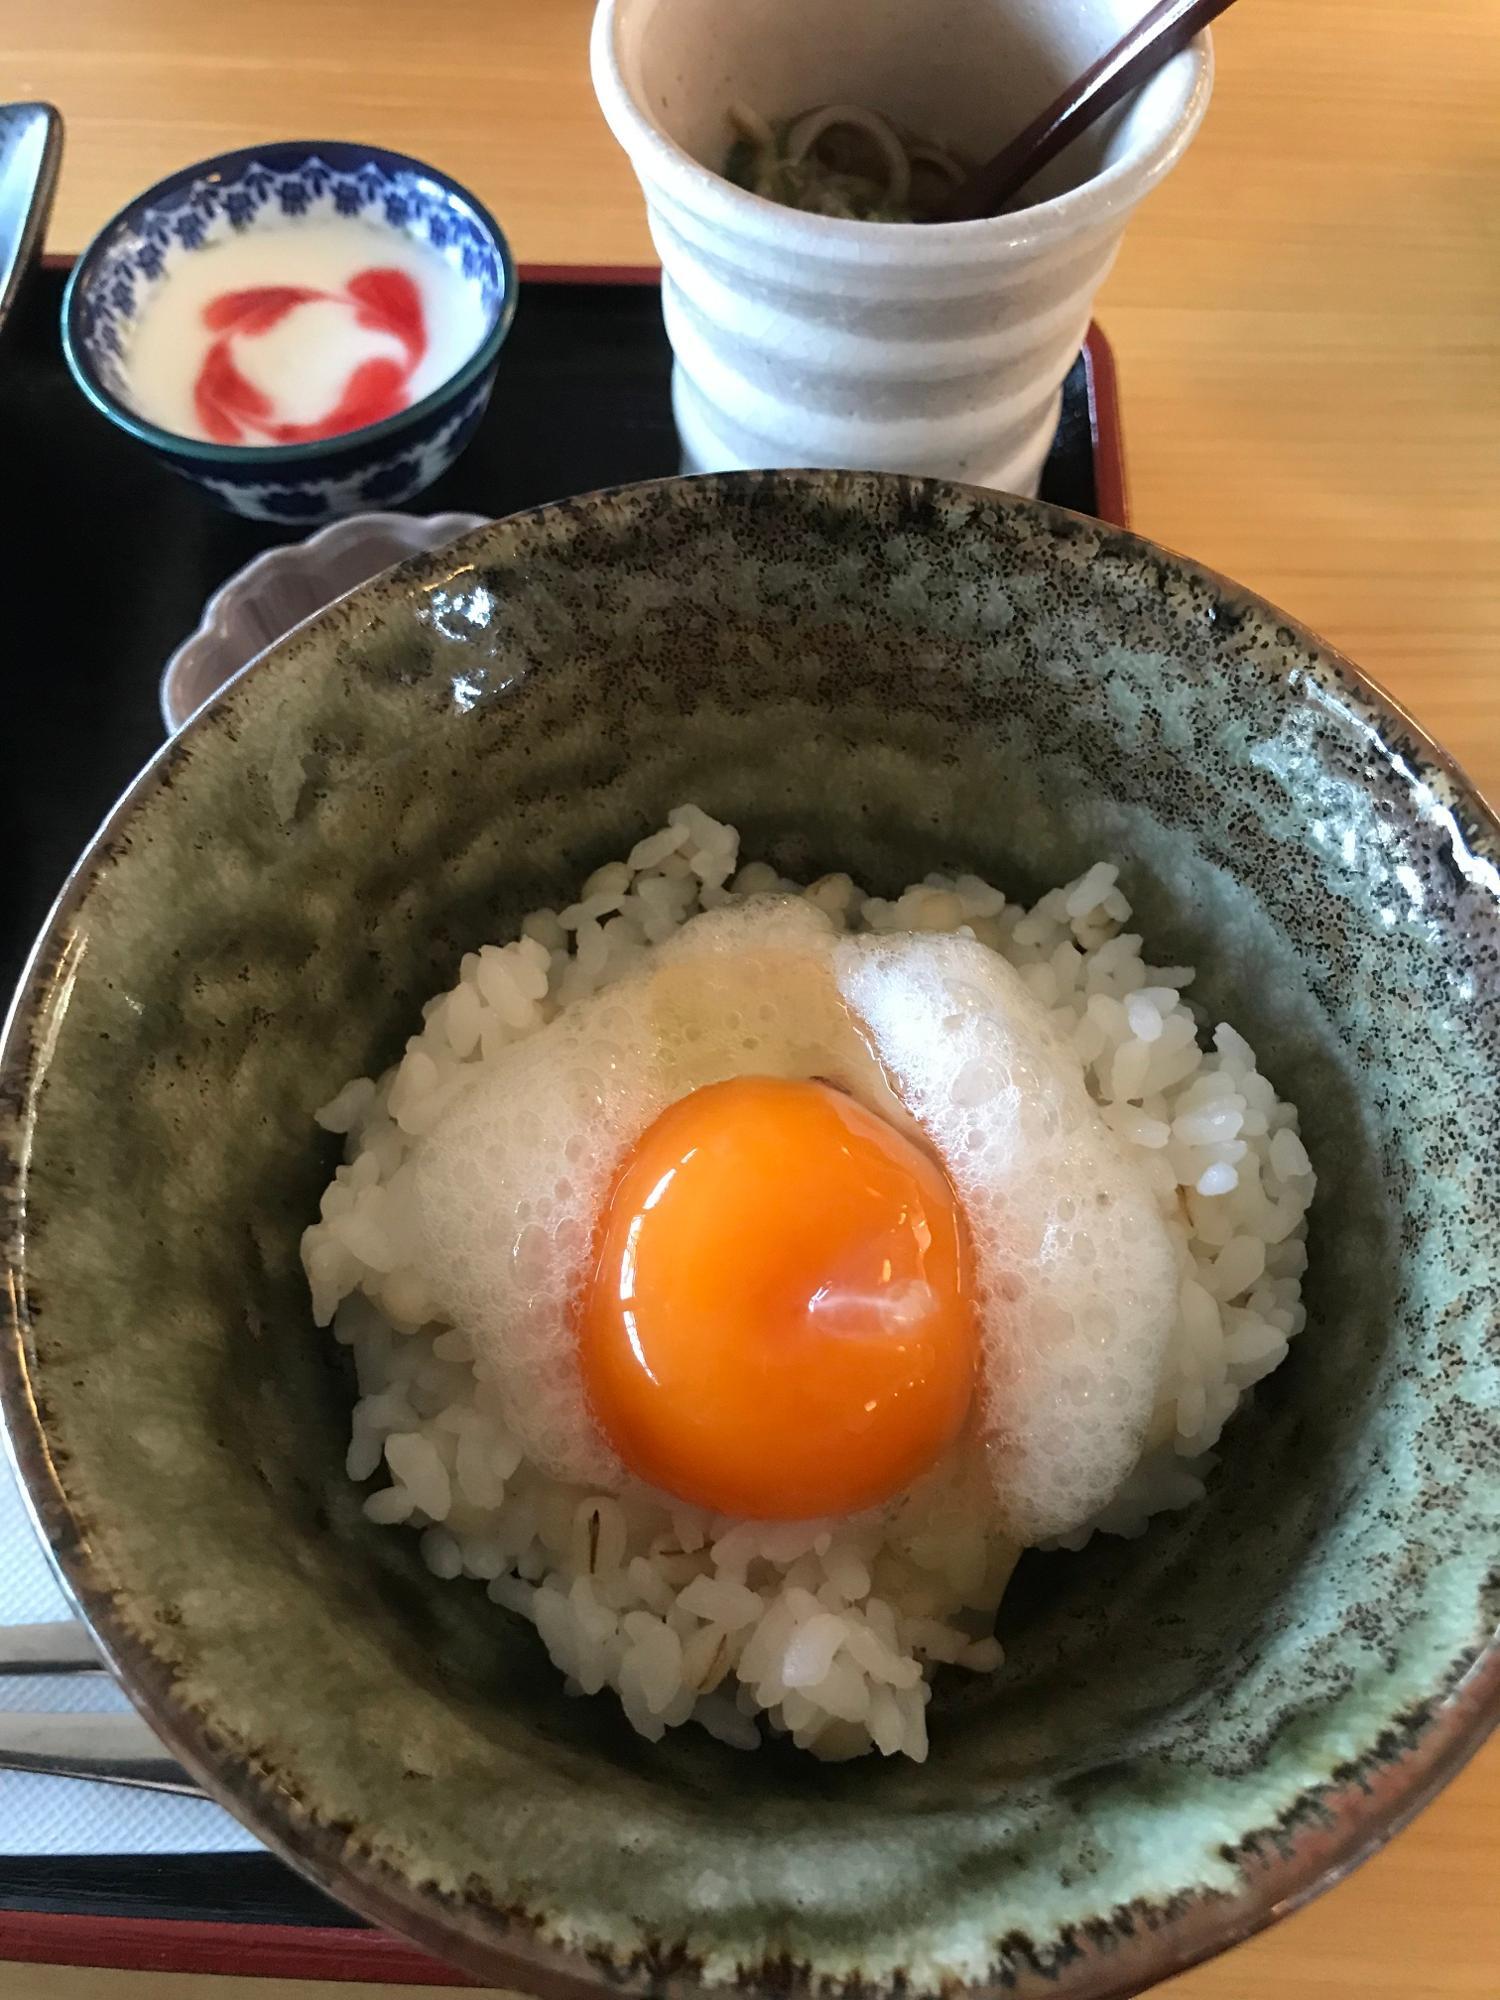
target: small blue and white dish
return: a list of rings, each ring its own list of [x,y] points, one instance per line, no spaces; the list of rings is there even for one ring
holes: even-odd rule
[[[178,171],[128,204],[99,233],[78,261],[66,289],[62,317],[63,349],[74,379],[101,412],[231,511],[256,520],[316,523],[367,509],[399,507],[440,477],[469,441],[486,407],[516,304],[517,278],[508,244],[496,221],[473,195],[441,172],[400,153],[346,142],[289,140],[223,154]],[[142,314],[183,264],[249,232],[334,217],[352,219],[436,253],[461,286],[478,330],[477,346],[430,392],[379,421],[305,443],[225,443],[182,434],[142,415],[132,384],[132,350]]]

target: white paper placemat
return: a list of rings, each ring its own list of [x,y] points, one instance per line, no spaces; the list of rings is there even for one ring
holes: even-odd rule
[[[261,1844],[220,1808],[205,1801],[108,1785],[0,1771],[0,1856],[254,1852]],[[0,1625],[66,1619],[71,1612],[36,1538],[4,1453],[0,1448]],[[72,1676],[0,1677],[0,1710],[86,1712],[128,1708],[128,1703],[106,1674]]]

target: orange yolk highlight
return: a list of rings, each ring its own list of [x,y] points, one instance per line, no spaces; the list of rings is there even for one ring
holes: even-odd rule
[[[979,1332],[970,1300],[970,1253],[962,1210],[943,1169],[924,1149],[842,1092],[813,1081],[742,1077],[698,1089],[663,1112],[623,1160],[595,1229],[593,1266],[578,1316],[579,1360],[594,1417],[631,1472],[669,1494],[718,1512],[751,1518],[796,1519],[853,1512],[887,1500],[929,1467],[960,1430],[973,1397]]]

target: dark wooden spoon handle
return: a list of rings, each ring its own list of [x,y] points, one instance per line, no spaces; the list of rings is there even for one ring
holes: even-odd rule
[[[956,192],[935,219],[939,221],[973,220],[998,215],[1026,183],[1084,130],[1193,39],[1198,32],[1230,6],[1233,0],[1158,0],[1129,31],[983,167],[979,168]]]

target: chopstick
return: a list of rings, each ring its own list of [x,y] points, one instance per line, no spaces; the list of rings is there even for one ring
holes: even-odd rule
[[[45,1676],[107,1671],[86,1627],[76,1619],[46,1623],[0,1626],[0,1674]]]
[[[972,173],[934,219],[940,222],[975,220],[999,215],[1022,188],[1085,129],[1190,42],[1194,36],[1232,4],[1232,0],[1158,0],[1140,20],[988,162]]]
[[[105,1713],[0,1712],[0,1769],[134,1786],[192,1796],[205,1796],[136,1712]],[[0,1626],[0,1676],[65,1676],[108,1672],[86,1627],[79,1620]]]
[[[189,1796],[206,1796],[165,1749],[142,1718],[132,1711],[101,1714],[0,1713],[0,1769],[131,1786]]]

